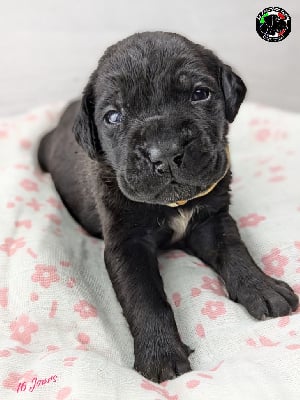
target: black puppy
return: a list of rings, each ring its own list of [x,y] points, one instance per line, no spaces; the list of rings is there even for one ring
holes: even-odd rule
[[[105,263],[115,291],[134,339],[135,369],[149,379],[161,382],[191,370],[188,356],[193,351],[181,341],[172,310],[167,300],[158,268],[157,252],[175,245],[200,258],[214,269],[223,279],[231,299],[242,304],[257,319],[287,315],[298,307],[298,298],[287,284],[267,276],[258,268],[241,240],[236,224],[229,214],[229,187],[231,176],[228,161],[227,139],[228,123],[233,121],[246,93],[244,82],[211,52],[179,35],[171,33],[156,32],[136,34],[107,49],[85,88],[81,101],[72,103],[65,111],[56,129],[46,135],[41,142],[38,155],[41,167],[51,173],[56,187],[70,213],[89,233],[105,240]]]

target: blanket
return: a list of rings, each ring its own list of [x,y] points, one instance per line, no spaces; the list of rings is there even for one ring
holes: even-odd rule
[[[196,351],[190,356],[192,371],[172,380],[157,384],[146,379],[134,370],[133,340],[105,268],[103,256],[104,242],[88,235],[72,218],[62,204],[49,174],[43,174],[37,165],[36,154],[39,139],[44,133],[54,127],[65,105],[60,103],[39,108],[22,115],[0,120],[0,322],[0,400],[18,399],[71,400],[101,399],[132,400],[241,400],[266,400],[299,399],[300,387],[300,310],[288,316],[262,321],[254,320],[242,306],[229,300],[216,274],[200,260],[179,250],[168,251],[159,257],[160,270],[168,299],[173,309],[182,340]],[[300,115],[273,109],[256,104],[245,103],[230,130],[230,149],[233,174],[231,214],[237,222],[241,235],[254,259],[267,274],[286,281],[300,294]]]

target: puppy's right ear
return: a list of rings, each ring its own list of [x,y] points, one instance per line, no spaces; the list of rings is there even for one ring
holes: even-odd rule
[[[89,157],[96,160],[102,152],[101,146],[94,118],[94,107],[95,105],[93,87],[93,81],[91,78],[89,82],[85,88],[83,92],[80,108],[75,120],[73,127],[73,132],[75,135],[76,140],[81,147],[88,153]]]

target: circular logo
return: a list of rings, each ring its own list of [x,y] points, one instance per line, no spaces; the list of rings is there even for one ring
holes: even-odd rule
[[[259,36],[264,40],[270,42],[278,42],[284,40],[288,36],[291,31],[291,18],[289,14],[283,9],[278,7],[269,7],[264,9],[260,12],[256,18],[256,30]]]

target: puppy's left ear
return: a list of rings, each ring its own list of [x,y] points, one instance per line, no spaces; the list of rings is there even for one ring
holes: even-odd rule
[[[225,112],[226,118],[229,123],[233,122],[243,100],[244,100],[247,89],[244,83],[240,77],[232,71],[231,67],[227,65],[223,64],[221,68],[220,75],[221,84],[224,96],[225,102]]]
[[[81,147],[88,153],[89,157],[96,160],[102,152],[102,150],[98,133],[94,118],[94,111],[95,103],[93,87],[94,76],[92,75],[89,82],[85,88],[83,92],[80,108],[75,120],[73,127],[73,132],[75,135],[76,140]]]

